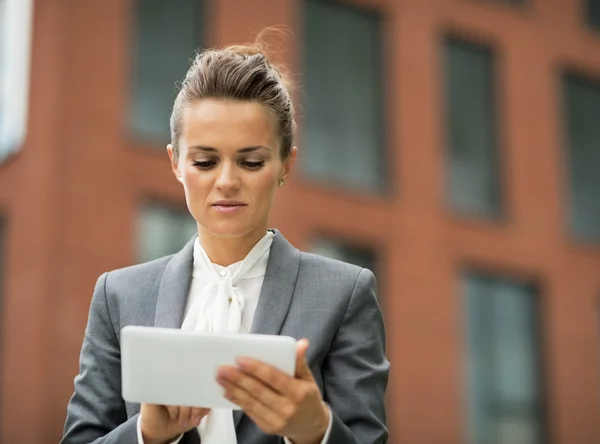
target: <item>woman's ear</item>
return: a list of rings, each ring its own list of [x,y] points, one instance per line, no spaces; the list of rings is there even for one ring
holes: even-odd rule
[[[287,180],[291,173],[291,171],[295,163],[297,154],[297,148],[296,146],[292,147],[292,148],[288,157],[284,162],[283,167],[283,171],[282,175],[279,179],[284,181]]]
[[[183,181],[182,177],[179,170],[178,161],[176,154],[172,145],[168,144],[166,148],[168,153],[169,158],[171,163],[171,167],[174,174],[177,179],[181,182]]]

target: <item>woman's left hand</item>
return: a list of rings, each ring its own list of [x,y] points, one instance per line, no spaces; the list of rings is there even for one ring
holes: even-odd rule
[[[306,361],[306,352],[309,345],[308,340],[304,339],[298,341],[295,377],[290,376],[267,364],[251,359],[238,359],[238,367],[224,367],[220,369],[217,380],[224,387],[226,398],[241,407],[264,433],[286,437],[295,444],[319,444],[324,436],[328,427],[330,411],[327,405],[323,402],[320,391]]]

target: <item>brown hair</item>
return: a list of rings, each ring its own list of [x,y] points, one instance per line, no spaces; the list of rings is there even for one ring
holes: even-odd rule
[[[274,117],[279,138],[282,158],[287,160],[293,146],[296,127],[294,116],[294,109],[291,99],[291,86],[282,69],[269,61],[260,43],[251,45],[234,45],[219,49],[203,50],[197,54],[182,83],[181,88],[175,100],[170,120],[171,141],[176,159],[179,154],[179,140],[181,136],[182,118],[183,111],[188,104],[204,99],[217,99],[243,101],[254,101],[260,104]]]

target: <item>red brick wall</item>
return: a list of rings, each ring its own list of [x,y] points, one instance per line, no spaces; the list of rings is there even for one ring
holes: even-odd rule
[[[388,411],[393,443],[462,443],[465,429],[463,309],[459,304],[458,274],[465,264],[536,280],[541,285],[545,373],[550,435],[556,444],[590,443],[600,435],[600,354],[597,303],[600,292],[600,249],[576,244],[566,232],[566,173],[562,141],[558,70],[567,65],[600,76],[600,37],[582,28],[577,2],[532,0],[527,8],[496,7],[483,0],[347,0],[379,7],[385,13],[386,83],[389,165],[396,193],[387,199],[362,196],[324,188],[303,178],[299,171],[281,191],[271,219],[297,247],[306,248],[314,235],[326,232],[380,246],[382,271],[380,285],[388,329],[389,357],[392,363]],[[10,225],[3,317],[1,443],[55,443],[59,439],[77,362],[93,284],[101,272],[133,262],[135,204],[146,195],[184,204],[180,187],[172,177],[164,150],[151,152],[128,137],[127,124],[132,0],[108,0],[93,2],[46,0],[36,2],[33,45],[30,132],[24,151],[0,168],[0,208],[7,212]],[[455,219],[444,205],[444,121],[440,38],[447,32],[490,45],[498,56],[500,156],[507,220],[493,224]],[[213,0],[210,12],[210,43],[217,45],[250,40],[264,25],[287,25],[301,38],[297,23],[300,0]],[[291,36],[281,59],[298,72],[300,41]]]

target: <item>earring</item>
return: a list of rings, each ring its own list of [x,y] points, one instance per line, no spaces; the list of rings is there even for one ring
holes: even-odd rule
[[[282,187],[284,183],[284,181],[285,180],[281,179],[279,181],[279,187]]]
[[[177,178],[181,183],[183,180],[181,176],[178,176]]]

